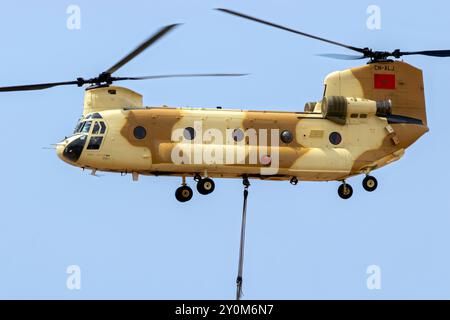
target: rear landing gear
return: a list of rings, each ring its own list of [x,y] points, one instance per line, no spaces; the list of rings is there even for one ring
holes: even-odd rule
[[[176,189],[175,195],[176,199],[180,202],[186,202],[192,199],[193,193],[192,189],[189,186],[185,185]]]
[[[353,190],[351,186],[344,181],[339,187],[338,190],[338,194],[341,198],[346,200],[347,199],[351,198],[351,197],[353,194]]]
[[[198,174],[194,175],[194,179],[197,183],[197,191],[203,195],[207,195],[213,192],[215,188],[215,182],[210,178],[203,178]],[[186,179],[184,176],[182,179],[182,183],[181,187],[177,188],[175,194],[176,199],[181,202],[186,202],[192,199],[193,195],[193,191],[186,183]]]
[[[175,195],[176,199],[180,202],[186,202],[192,199],[193,194],[193,190],[186,184],[186,178],[184,177],[182,177],[182,185],[178,188],[176,190]]]
[[[197,180],[197,190],[200,194],[205,195],[207,195],[213,192],[215,188],[215,184],[213,180],[209,178],[205,178],[203,179]]]
[[[364,179],[362,183],[364,189],[369,192],[372,192],[376,190],[378,185],[377,179],[375,177],[367,175]]]

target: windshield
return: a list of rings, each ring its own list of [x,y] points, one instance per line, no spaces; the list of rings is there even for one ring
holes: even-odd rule
[[[83,122],[79,121],[78,120],[77,126],[76,124],[73,134],[74,132],[74,134],[79,132],[83,124]]]
[[[85,133],[89,133],[90,128],[92,123],[91,121],[88,121],[84,122],[84,124],[81,129],[81,132]]]
[[[104,134],[106,131],[106,124],[102,121],[95,121],[89,120],[87,121],[82,121],[78,122],[75,128],[74,133],[74,134],[81,133],[90,133],[91,127],[93,127],[92,132],[92,134]]]

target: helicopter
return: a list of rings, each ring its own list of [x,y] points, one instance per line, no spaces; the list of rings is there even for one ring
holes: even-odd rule
[[[144,107],[142,95],[128,88],[114,85],[118,81],[146,80],[177,77],[222,77],[243,76],[247,74],[183,74],[136,77],[117,77],[112,74],[180,25],[175,24],[164,27],[110,68],[93,78],[78,78],[72,81],[1,87],[0,92],[38,90],[67,85],[88,86],[85,90],[83,112],[72,134],[56,144],[56,155],[66,163],[79,168],[92,170],[93,175],[99,171],[133,175],[131,180],[136,181],[142,176],[175,176],[181,178],[181,184],[175,191],[176,200],[187,203],[194,196],[186,178],[193,178],[198,192],[204,196],[214,192],[216,178],[242,178],[245,186],[249,186],[249,179],[288,181],[295,186],[301,181],[339,181],[338,194],[342,199],[352,198],[353,189],[346,179],[363,174],[362,187],[369,192],[375,191],[379,185],[372,172],[402,158],[406,150],[428,131],[422,70],[398,59],[404,56],[421,55],[436,57],[450,57],[450,50],[437,50],[406,52],[398,49],[391,52],[351,46],[309,34],[231,10],[219,8],[221,12],[354,51],[359,55],[325,54],[325,57],[352,60],[370,60],[365,65],[331,73],[325,77],[323,95],[319,100],[306,103],[302,111],[267,111],[213,108],[180,108],[164,106]]]

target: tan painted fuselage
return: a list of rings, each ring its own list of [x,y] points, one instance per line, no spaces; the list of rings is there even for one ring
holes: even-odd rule
[[[372,171],[400,158],[408,147],[428,131],[421,71],[403,62],[381,62],[330,74],[325,81],[326,88],[323,99],[304,112],[250,111],[200,108],[143,107],[140,95],[128,89],[111,86],[86,90],[84,111],[82,123],[90,122],[89,128],[76,133],[58,144],[57,153],[60,158],[74,166],[101,171],[150,175],[201,176],[235,178],[245,176],[264,179],[285,180],[295,177],[299,180],[314,181],[343,180],[350,176]],[[335,116],[327,109],[332,97],[345,97],[346,110]],[[389,101],[392,107],[388,114],[380,114],[377,101]],[[69,149],[70,144],[82,136],[84,143],[81,150]],[[72,150],[79,153],[77,157],[64,156]],[[282,139],[281,135],[288,132],[292,139]],[[105,126],[103,133],[99,128]]]

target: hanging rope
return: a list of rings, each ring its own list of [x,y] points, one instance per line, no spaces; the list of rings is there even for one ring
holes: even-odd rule
[[[236,281],[237,288],[236,297],[237,300],[240,300],[242,295],[243,295],[242,288],[243,279],[242,278],[243,273],[244,253],[245,236],[246,220],[247,201],[248,195],[248,189],[250,185],[248,178],[244,177],[243,183],[245,187],[244,188],[244,192],[243,209],[241,229],[240,247],[239,258],[238,273]]]

